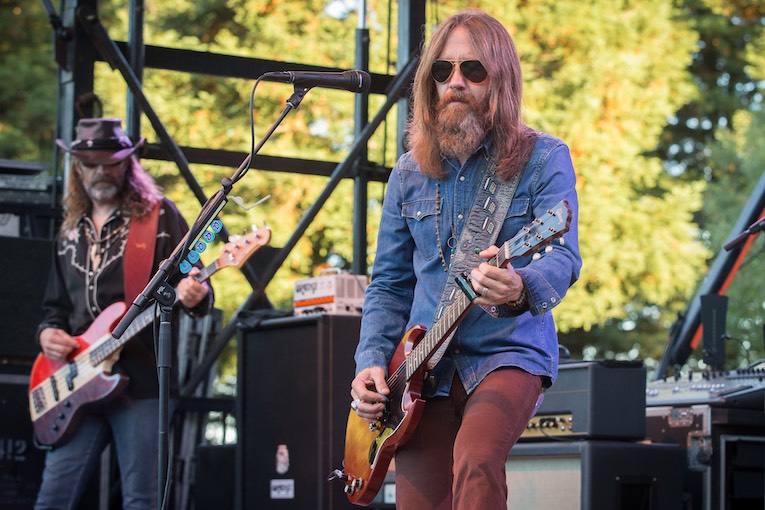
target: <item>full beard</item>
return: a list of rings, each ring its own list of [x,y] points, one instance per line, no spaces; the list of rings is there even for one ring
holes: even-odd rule
[[[437,142],[442,153],[450,157],[466,157],[473,153],[483,141],[488,131],[489,121],[487,117],[488,104],[476,102],[472,96],[459,92],[449,91],[439,101],[436,106],[436,120],[435,127]]]
[[[111,179],[105,178],[94,182],[85,188],[88,195],[93,202],[111,202],[118,198],[121,192],[122,184]]]

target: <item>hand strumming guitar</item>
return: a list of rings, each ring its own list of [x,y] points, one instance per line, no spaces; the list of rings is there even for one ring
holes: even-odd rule
[[[63,361],[69,354],[80,346],[78,342],[62,329],[56,328],[44,328],[39,335],[39,341],[43,354],[52,360]]]
[[[361,370],[358,375],[352,380],[350,393],[354,403],[352,405],[355,409],[358,416],[368,422],[373,423],[382,417],[387,399],[386,395],[390,395],[390,390],[386,383],[386,370],[382,367],[371,367]]]

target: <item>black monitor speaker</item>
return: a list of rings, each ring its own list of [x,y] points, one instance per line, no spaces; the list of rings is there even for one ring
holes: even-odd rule
[[[6,364],[30,364],[40,351],[34,337],[37,327],[42,317],[42,310],[41,306],[52,260],[53,241],[42,239],[0,237],[0,266],[6,270],[3,279],[3,292],[0,292],[0,316],[3,326],[2,342],[0,340],[0,360]]]
[[[349,510],[358,508],[348,502],[341,482],[327,482],[328,475],[342,464],[345,432],[350,401],[350,386],[354,373],[354,353],[358,340],[360,325],[360,316],[316,315],[239,322],[238,345],[236,509],[259,508],[305,510]]]

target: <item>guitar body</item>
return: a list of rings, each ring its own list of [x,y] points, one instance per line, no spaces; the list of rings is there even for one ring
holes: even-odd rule
[[[378,429],[370,430],[370,424],[358,416],[354,410],[349,413],[346,432],[344,467],[343,472],[347,477],[345,491],[350,501],[355,504],[365,506],[372,502],[383,483],[390,462],[396,450],[410,438],[421,418],[425,403],[421,396],[424,374],[424,369],[412,376],[407,385],[401,384],[394,388],[388,381],[391,388],[387,409]],[[388,373],[393,375],[405,361],[408,355],[425,334],[425,328],[416,324],[408,330],[399,344],[390,363]]]
[[[80,343],[80,348],[75,351],[64,361],[55,361],[41,354],[35,360],[30,377],[30,413],[36,440],[40,445],[57,446],[67,441],[71,436],[83,412],[88,406],[109,401],[116,397],[128,383],[128,377],[122,374],[111,374],[111,368],[118,358],[119,350],[94,366],[89,360],[91,350],[103,340],[107,339],[126,309],[125,303],[115,303],[103,311],[83,334],[75,339]]]

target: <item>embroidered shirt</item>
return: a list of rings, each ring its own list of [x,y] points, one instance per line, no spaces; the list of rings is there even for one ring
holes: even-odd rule
[[[99,236],[90,218],[84,215],[73,230],[58,236],[49,280],[43,303],[44,317],[38,328],[37,339],[43,328],[53,327],[62,329],[74,337],[85,332],[97,316],[111,304],[125,300],[123,262],[131,217],[123,215],[118,208],[103,225]],[[150,325],[125,343],[114,369],[125,373],[131,378],[127,390],[133,398],[157,398],[158,390],[153,331]],[[189,228],[174,204],[169,199],[163,199],[159,213],[157,235],[152,273],[156,272],[161,262],[169,257]],[[189,313],[193,315],[202,315],[208,312],[213,303],[212,288],[207,297]],[[171,329],[177,338],[177,320]],[[175,285],[180,279],[180,274],[171,283]]]

